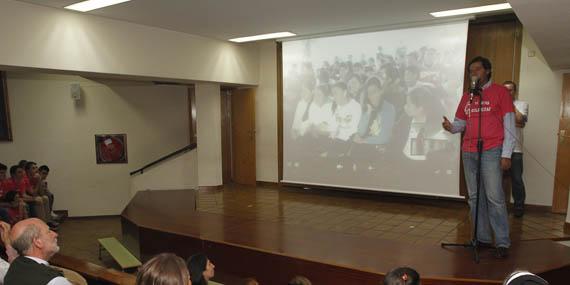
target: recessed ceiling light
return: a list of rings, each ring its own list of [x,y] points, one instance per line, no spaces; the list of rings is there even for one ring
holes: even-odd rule
[[[445,17],[452,16],[469,14],[473,14],[487,12],[511,9],[511,5],[508,3],[504,3],[502,4],[498,4],[490,5],[459,9],[435,12],[429,13],[434,17]]]
[[[289,32],[277,32],[279,33],[274,33],[264,34],[252,36],[244,37],[229,39],[229,41],[240,43],[245,42],[255,41],[269,39],[282,38],[287,37],[296,36],[296,34]]]
[[[70,5],[65,7],[65,9],[75,10],[76,11],[85,12],[105,7],[118,4],[125,2],[132,1],[130,0],[86,0],[88,1],[84,1]]]

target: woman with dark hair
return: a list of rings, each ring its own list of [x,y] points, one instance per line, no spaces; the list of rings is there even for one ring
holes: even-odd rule
[[[427,153],[444,149],[448,141],[447,136],[440,126],[441,114],[445,113],[444,109],[439,99],[426,87],[420,87],[412,90],[406,98],[406,104],[403,109],[411,119],[410,127],[407,140],[403,150],[404,154],[410,159],[415,160],[425,160]]]
[[[152,258],[139,268],[135,285],[191,285],[191,283],[189,272],[183,259],[171,253],[162,253]]]
[[[198,253],[191,256],[187,261],[187,266],[191,276],[192,284],[197,285],[207,285],[210,279],[214,277],[215,272],[214,271],[215,265],[208,259],[206,255],[202,253]]]
[[[361,98],[362,114],[358,127],[358,132],[353,141],[358,144],[364,143],[378,145],[387,144],[390,140],[396,115],[394,106],[383,99],[382,85],[380,79],[376,77],[369,78],[365,85],[365,92]]]
[[[383,94],[381,82],[378,77],[373,77],[367,80],[362,98],[362,107],[363,113],[359,122],[357,134],[353,138],[353,143],[351,152],[351,156],[353,160],[353,170],[357,171],[357,164],[363,164],[368,167],[369,172],[375,168],[375,163],[378,159],[378,156],[384,153],[385,149],[391,138],[396,115],[394,106],[383,98]]]

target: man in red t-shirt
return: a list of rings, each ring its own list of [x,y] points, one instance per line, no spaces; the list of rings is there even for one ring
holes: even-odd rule
[[[512,99],[506,87],[491,82],[492,69],[491,62],[485,57],[475,57],[468,65],[470,77],[475,79],[480,90],[479,95],[473,96],[468,92],[463,95],[457,109],[453,123],[444,117],[443,128],[452,133],[463,132],[462,153],[463,162],[468,190],[472,221],[475,222],[475,215],[477,199],[477,180],[479,121],[481,121],[481,137],[482,143],[478,229],[474,238],[480,245],[490,245],[495,235],[496,255],[499,259],[507,256],[510,243],[508,217],[502,185],[502,171],[510,168],[515,139],[515,116]]]
[[[30,216],[35,216],[39,218],[48,224],[51,228],[55,228],[59,225],[51,220],[51,212],[49,206],[49,201],[48,197],[39,193],[41,178],[39,173],[37,164],[32,161],[27,161],[25,165],[25,174],[24,177],[28,178],[23,180],[30,186],[26,188],[27,194],[28,195],[33,198],[33,202],[26,201],[33,207],[33,214]]]

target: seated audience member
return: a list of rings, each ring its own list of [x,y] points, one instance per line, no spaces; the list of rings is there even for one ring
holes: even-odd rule
[[[307,115],[310,106],[313,100],[313,92],[314,86],[310,82],[306,81],[301,85],[301,96],[295,110],[293,122],[291,132],[292,137],[296,139],[305,135],[309,126],[308,124]]]
[[[59,247],[57,243],[57,233],[53,232],[44,222],[36,218],[29,218],[21,221],[15,224],[10,233],[10,237],[12,245],[19,255],[11,264],[5,277],[4,282],[5,285],[33,285],[38,284],[61,285],[71,285],[68,279],[65,278],[62,272],[46,265],[53,255],[59,251]]]
[[[12,248],[11,243],[10,236],[9,238],[10,232],[10,225],[4,222],[0,222],[0,238],[5,249],[5,253],[8,258],[7,261],[1,258],[0,259],[0,284],[4,284],[4,278],[9,268],[10,264],[18,255],[16,251]]]
[[[392,134],[392,130],[395,122],[396,114],[394,106],[384,98],[380,79],[376,77],[372,77],[366,82],[362,98],[362,115],[358,125],[358,132],[353,136],[352,155],[354,165],[352,170],[357,171],[357,164],[359,163],[369,170],[373,170],[385,151],[385,147],[390,141]]]
[[[343,169],[344,165],[347,163],[346,158],[350,148],[350,141],[353,135],[357,133],[358,129],[358,125],[362,114],[361,106],[355,99],[350,97],[347,91],[346,83],[338,82],[332,86],[331,91],[333,95],[333,102],[332,106],[333,116],[333,120],[330,125],[332,143],[329,148],[331,153],[332,153],[331,158],[336,160],[336,168],[339,170]]]
[[[41,177],[39,173],[38,168],[36,162],[28,161],[25,166],[25,175],[28,179],[30,187],[28,189],[28,195],[34,197],[34,208],[35,215],[31,215],[37,217],[48,223],[49,227],[56,227],[59,225],[51,220],[51,211],[49,207],[49,198],[45,195],[41,195],[40,192]]]
[[[403,107],[405,112],[411,119],[408,136],[403,151],[407,158],[414,160],[426,160],[429,154],[435,152],[444,150],[448,141],[447,134],[441,128],[441,114],[444,114],[444,109],[438,98],[431,93],[426,87],[419,87],[412,90],[406,97],[406,105]]]
[[[420,277],[418,273],[414,269],[406,267],[400,267],[393,270],[387,273],[382,284],[387,285],[420,285]]]
[[[188,269],[183,259],[171,253],[163,253],[154,257],[148,261],[139,268],[135,285],[192,285]]]
[[[375,76],[367,81],[365,87],[361,105],[363,110],[361,118],[358,125],[358,132],[354,139],[355,143],[378,144],[387,144],[391,137],[396,115],[395,108],[390,102],[386,101],[382,92],[381,80]]]
[[[10,232],[11,228],[9,224],[0,221],[0,238],[4,247],[5,251],[5,255],[8,259],[7,261],[1,258],[0,259],[0,285],[4,284],[4,278],[9,268],[11,262],[15,260],[19,256],[15,249],[11,246]],[[80,275],[76,272],[63,268],[51,265],[49,266],[57,270],[62,271],[64,277],[74,285],[88,285],[87,281]]]
[[[207,285],[210,281],[210,279],[214,277],[214,271],[215,265],[208,259],[206,255],[202,253],[192,255],[187,261],[187,265],[192,279],[192,284],[197,285]]]
[[[547,281],[540,277],[534,274],[527,271],[515,271],[504,280],[503,285],[546,285],[550,284]]]
[[[49,204],[50,218],[53,220],[60,221],[62,217],[58,215],[53,212],[54,196],[54,194],[49,190],[47,178],[50,172],[49,166],[45,165],[41,165],[43,166],[40,166],[38,170],[39,170],[40,179],[39,194],[47,196],[49,200]]]
[[[307,278],[303,276],[296,276],[288,282],[288,285],[310,285],[312,284],[310,280]]]
[[[6,198],[5,194],[7,194],[8,190],[6,186],[6,180],[7,166],[1,163],[0,164],[0,220],[9,223],[11,223],[12,219],[10,218],[9,211],[9,207],[10,209],[12,207],[12,203],[6,201],[5,196]]]
[[[26,189],[29,185],[23,176],[24,172],[22,168],[18,165],[13,165],[15,166],[10,167],[10,178],[5,180],[2,186],[3,190],[2,201],[8,204],[3,204],[10,207],[7,207],[11,222],[16,222],[22,219],[26,219],[28,215],[26,209],[27,207],[25,198],[29,201],[33,201],[33,197],[28,196],[26,193]]]

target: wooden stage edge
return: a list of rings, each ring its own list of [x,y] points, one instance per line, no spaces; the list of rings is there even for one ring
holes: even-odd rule
[[[481,264],[475,264],[472,259],[472,252],[462,248],[444,249],[437,245],[419,244],[350,235],[330,231],[318,230],[300,225],[289,225],[276,221],[269,221],[232,215],[230,211],[218,214],[196,211],[196,192],[185,190],[139,191],[121,214],[123,241],[132,252],[144,261],[161,252],[173,252],[184,258],[198,252],[205,252],[216,265],[216,270],[240,278],[255,277],[262,284],[285,284],[295,275],[307,276],[314,284],[361,284],[379,285],[387,271],[399,266],[409,266],[419,271],[423,284],[500,284],[509,273],[518,269],[525,269],[540,275],[552,284],[564,284],[570,272],[570,248],[549,240],[524,241],[512,245],[509,257],[503,260],[494,259],[491,249],[480,250]],[[236,284],[234,279],[217,279],[229,285]]]

